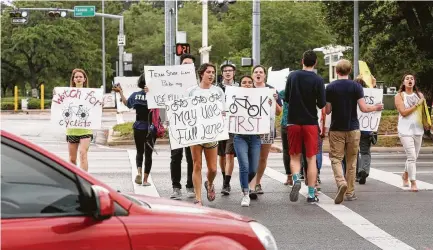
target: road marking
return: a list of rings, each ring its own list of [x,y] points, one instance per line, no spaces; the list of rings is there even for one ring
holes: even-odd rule
[[[131,170],[131,180],[133,184],[134,192],[135,194],[151,196],[156,197],[160,197],[160,196],[152,179],[151,174],[149,174],[148,181],[151,185],[152,186],[145,186],[139,185],[135,183],[135,178],[137,171],[135,159],[136,155],[136,150],[127,150],[130,162]]]
[[[370,242],[382,249],[414,249],[405,243],[392,236],[376,226],[366,219],[345,206],[340,204],[340,205],[333,204],[335,201],[322,193],[320,195],[320,202],[316,203],[316,204],[342,222],[343,224],[351,229],[359,235]],[[286,181],[287,177],[286,175],[267,166],[265,173],[269,177],[282,183]],[[308,190],[307,186],[303,185],[299,193],[305,197],[308,195]]]
[[[117,113],[116,116],[117,124],[121,124],[124,123],[123,114],[121,113]]]
[[[402,179],[401,175],[394,174],[394,173],[381,170],[373,168],[370,169],[369,178],[371,178],[377,180],[404,190],[410,190],[410,187],[403,187],[402,184]],[[433,189],[433,184],[432,184],[418,180],[417,179],[417,184],[418,190],[432,191]]]
[[[417,174],[433,174],[433,171],[417,171]],[[391,173],[398,174],[402,174],[405,172],[393,172]]]

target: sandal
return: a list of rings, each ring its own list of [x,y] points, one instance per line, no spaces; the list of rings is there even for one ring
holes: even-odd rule
[[[209,190],[208,185],[208,181],[204,182],[205,188],[207,192],[207,198],[210,202],[211,201],[215,200],[215,196],[216,196],[214,185],[211,186]]]
[[[194,205],[202,206],[202,202],[198,200],[195,200],[194,203]]]
[[[403,183],[403,187],[409,187],[409,180],[407,179],[405,179],[405,175],[403,173],[402,177]]]

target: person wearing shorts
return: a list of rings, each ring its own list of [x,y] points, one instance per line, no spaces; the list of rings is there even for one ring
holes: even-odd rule
[[[204,185],[207,192],[207,199],[210,201],[214,201],[216,194],[215,192],[214,181],[217,171],[217,150],[218,143],[217,141],[195,145],[190,146],[194,165],[193,174],[193,181],[196,199],[193,204],[202,205],[201,195],[202,173],[202,153],[204,152],[208,169],[207,174],[207,181],[205,181]],[[199,85],[192,87],[188,91],[190,97],[216,95],[221,102],[225,103],[225,95],[222,89],[212,84],[215,79],[215,66],[206,62],[200,66],[198,73],[200,82]]]
[[[316,194],[317,170],[316,156],[318,152],[318,138],[319,132],[317,108],[321,109],[325,107],[325,88],[323,79],[316,74],[313,70],[317,62],[317,56],[312,50],[304,52],[302,61],[303,65],[303,69],[291,73],[288,77],[285,90],[285,99],[289,106],[288,119],[288,124],[291,124],[287,128],[288,138],[290,147],[289,152],[291,160],[291,170],[293,178],[293,186],[290,195],[290,201],[295,202],[298,200],[301,183],[299,176],[301,165],[302,146],[305,145],[305,154],[307,161],[307,171],[308,193],[307,202],[314,203],[318,201]]]
[[[230,182],[232,173],[234,168],[234,164],[235,152],[233,142],[234,135],[229,133],[229,139],[227,140],[219,141],[218,145],[218,149],[219,163],[223,177],[223,186],[221,192],[224,195],[229,195],[231,190]],[[239,85],[234,79],[236,71],[236,66],[229,61],[225,61],[221,64],[220,69],[222,73],[222,81],[218,85],[225,93],[226,86],[233,86],[238,87]]]
[[[79,153],[80,161],[80,168],[87,172],[88,170],[88,150],[91,142],[93,138],[93,131],[89,129],[81,128],[68,128],[66,131],[66,140],[68,143],[69,159],[72,164],[77,165],[77,153]],[[88,87],[88,79],[87,75],[85,71],[81,69],[73,69],[70,80],[70,87],[80,88],[84,88]]]

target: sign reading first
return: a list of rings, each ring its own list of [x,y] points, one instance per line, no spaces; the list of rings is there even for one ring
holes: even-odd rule
[[[178,100],[188,95],[187,91],[189,88],[197,85],[197,80],[194,65],[192,64],[182,64],[184,65],[164,66],[145,66],[144,69],[146,81],[149,91],[147,95],[148,108],[165,108],[165,102]]]

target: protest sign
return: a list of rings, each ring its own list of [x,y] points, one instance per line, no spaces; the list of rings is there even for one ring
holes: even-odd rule
[[[266,83],[276,88],[277,91],[285,90],[287,79],[289,75],[291,72],[289,68],[284,69],[277,71],[273,71],[272,68],[271,66],[268,70],[267,79]]]
[[[171,150],[175,149],[195,145],[229,139],[228,130],[223,117],[223,103],[219,100],[210,96],[201,96],[199,97],[194,97],[182,98],[172,101],[166,102],[166,108],[169,125],[169,131]]]
[[[114,93],[107,93],[103,95],[103,108],[114,108],[115,106],[115,97]]]
[[[99,88],[83,88],[61,87],[55,87],[51,107],[51,122],[52,122],[64,128],[76,128],[97,129],[101,128],[102,113],[103,91]]]
[[[145,75],[149,91],[147,95],[148,108],[165,108],[165,102],[179,99],[187,96],[187,89],[197,85],[197,80],[194,65],[192,64],[183,64],[185,65],[163,66],[144,66]]]
[[[273,96],[276,92],[276,90],[274,89],[268,88],[264,88],[267,90],[263,90],[264,94],[266,91],[267,93],[268,98],[272,100],[272,104],[270,107],[270,126],[269,124],[270,131],[268,134],[264,134],[261,138],[261,143],[264,144],[271,144],[274,142],[275,132],[275,121],[276,117],[275,116],[276,106],[276,102],[274,97]]]
[[[360,129],[362,131],[372,131],[376,132],[378,128],[380,122],[381,116],[382,111],[376,111],[368,113],[365,113],[360,110],[358,105],[358,112],[357,110]],[[367,105],[373,105],[377,104],[382,103],[383,99],[383,89],[365,88],[363,89],[364,93],[364,99]]]
[[[270,132],[270,114],[271,116],[269,101],[274,99],[269,99],[269,91],[265,91],[261,88],[244,88],[228,86],[226,88],[226,105],[228,112],[226,118],[228,115],[228,125],[229,133],[238,134],[265,134]]]
[[[123,93],[126,99],[128,99],[131,94],[133,93],[141,90],[137,85],[139,77],[115,77],[114,80],[114,85],[120,85],[123,91]],[[120,112],[126,112],[130,110],[129,108],[124,105],[121,101],[120,94],[116,92],[116,97],[117,111]]]

